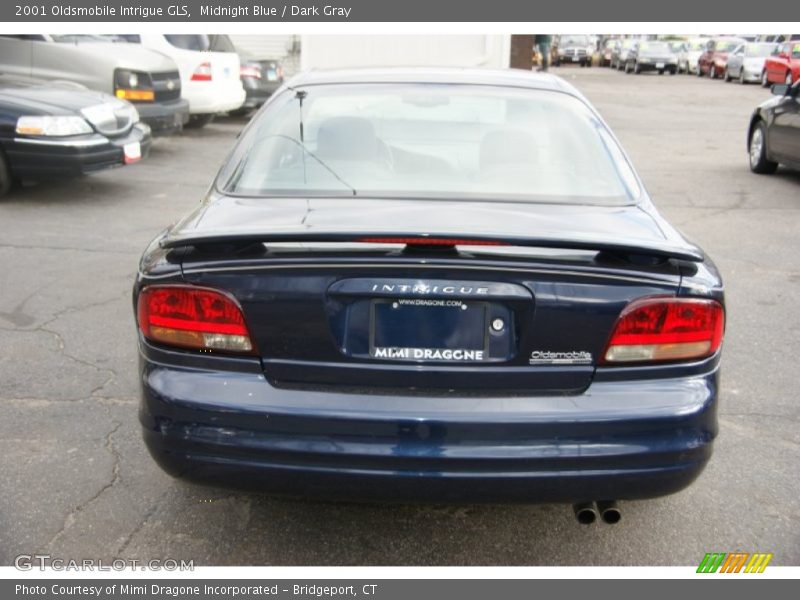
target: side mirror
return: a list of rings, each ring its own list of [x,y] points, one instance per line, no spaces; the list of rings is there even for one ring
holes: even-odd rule
[[[774,84],[771,88],[772,95],[780,96],[784,96],[789,95],[790,86],[785,84]]]

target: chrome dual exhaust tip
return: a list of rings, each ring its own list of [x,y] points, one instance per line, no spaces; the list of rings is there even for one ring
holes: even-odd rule
[[[599,515],[605,524],[617,524],[621,519],[621,512],[616,501],[598,501],[596,502],[586,502],[573,504],[573,510],[576,518],[579,523],[585,525],[593,524],[597,519]]]

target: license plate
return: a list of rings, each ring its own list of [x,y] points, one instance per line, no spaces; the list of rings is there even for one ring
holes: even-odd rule
[[[268,70],[267,73],[267,80],[270,81],[276,81],[278,77],[277,76],[277,72],[274,70]]]
[[[123,146],[124,156],[124,164],[130,164],[139,161],[141,158],[141,147],[139,142],[131,142]]]
[[[665,67],[665,63],[661,62],[660,63],[656,63],[656,68],[658,69],[662,69]]]
[[[370,355],[377,359],[420,362],[478,362],[488,359],[488,334],[486,326],[486,303],[468,303],[457,300],[405,298],[394,300],[376,300],[372,302],[370,336]]]

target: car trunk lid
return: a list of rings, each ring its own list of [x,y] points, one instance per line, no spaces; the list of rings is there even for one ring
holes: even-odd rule
[[[656,221],[635,207],[553,207],[536,211],[527,206],[458,203],[378,201],[369,202],[369,219],[364,219],[365,201],[332,199],[303,202],[225,200],[240,203],[236,220],[227,221],[232,212],[210,204],[174,228],[162,245],[183,249],[183,276],[189,283],[227,290],[239,300],[268,380],[276,385],[316,388],[345,387],[366,393],[389,388],[479,395],[489,393],[577,393],[587,388],[618,315],[631,300],[646,296],[677,294],[681,269],[674,260],[698,260],[699,251],[687,243],[666,237]],[[425,223],[446,223],[433,229],[422,229]]]

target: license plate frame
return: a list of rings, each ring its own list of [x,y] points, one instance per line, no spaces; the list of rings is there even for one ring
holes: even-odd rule
[[[460,300],[440,299],[398,299],[377,298],[370,300],[369,323],[369,355],[372,359],[422,363],[479,363],[489,361],[489,350],[490,336],[488,318],[490,313],[488,302],[468,302]],[[392,311],[405,309],[410,319],[413,312],[425,311],[433,322],[435,319],[440,327],[447,324],[440,320],[443,314],[450,311],[449,316],[456,316],[471,311],[470,318],[479,320],[480,325],[480,335],[476,335],[478,326],[472,334],[481,341],[480,347],[476,344],[466,344],[470,347],[448,347],[442,344],[426,345],[377,345],[377,324],[380,308],[387,305],[392,307]],[[456,319],[455,327],[463,326],[463,320]],[[456,302],[459,304],[424,304],[426,302],[447,303]]]

